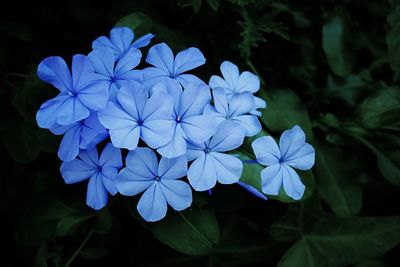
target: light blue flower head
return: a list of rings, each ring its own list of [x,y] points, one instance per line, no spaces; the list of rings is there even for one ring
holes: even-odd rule
[[[288,196],[296,200],[301,199],[305,191],[305,187],[300,178],[293,168],[301,170],[310,170],[314,164],[315,158],[315,150],[311,145],[305,142],[305,135],[302,129],[296,125],[292,129],[284,131],[280,137],[279,146],[271,136],[261,137],[252,142],[252,147],[258,162],[263,165],[268,167],[261,172],[262,191],[268,195],[278,195],[282,185],[285,192]]]

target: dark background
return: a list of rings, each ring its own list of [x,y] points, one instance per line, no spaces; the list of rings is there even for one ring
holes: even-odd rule
[[[399,261],[400,224],[399,213],[400,162],[399,141],[400,94],[398,89],[400,74],[400,8],[397,1],[305,1],[186,0],[180,1],[104,1],[76,1],[38,2],[28,5],[15,1],[2,6],[0,13],[0,92],[1,132],[0,157],[2,165],[1,210],[2,220],[1,233],[3,266],[65,266],[87,235],[93,232],[70,266],[277,266],[351,266],[366,267],[395,266]],[[91,50],[91,42],[100,35],[107,35],[116,23],[134,28],[137,36],[150,32],[157,35],[153,43],[166,42],[176,51],[195,45],[204,53],[208,63],[194,72],[207,81],[212,74],[219,74],[219,65],[224,59],[236,63],[241,69],[258,73],[263,81],[260,95],[267,99],[268,106],[261,119],[267,132],[276,137],[297,123],[306,131],[308,140],[316,148],[317,162],[312,172],[301,174],[308,188],[306,196],[298,203],[291,203],[283,196],[265,202],[256,198],[237,186],[217,186],[210,197],[205,193],[196,193],[193,208],[179,215],[171,211],[163,223],[148,224],[140,220],[135,210],[137,198],[116,198],[111,206],[97,213],[85,206],[86,183],[70,186],[64,184],[58,170],[61,163],[56,154],[59,138],[36,126],[35,114],[42,102],[56,94],[56,90],[36,79],[36,66],[47,56],[58,55],[69,61],[75,53],[88,54]],[[257,184],[258,171],[248,166],[243,178]],[[179,248],[179,243],[185,244],[180,235],[187,233],[194,236],[185,248]],[[191,222],[191,227],[181,220],[183,215]],[[202,231],[201,241],[192,228]]]

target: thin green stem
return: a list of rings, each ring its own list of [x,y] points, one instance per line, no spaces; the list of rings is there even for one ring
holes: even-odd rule
[[[28,76],[29,75],[13,72],[9,72],[8,75],[12,76],[26,79]]]
[[[78,248],[72,256],[67,262],[64,266],[65,267],[69,267],[82,250],[83,248],[90,238],[94,233],[95,229],[93,227],[90,232],[87,235]]]

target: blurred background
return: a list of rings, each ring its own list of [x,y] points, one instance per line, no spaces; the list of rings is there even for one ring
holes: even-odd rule
[[[2,167],[1,218],[2,266],[306,266],[345,266],[368,267],[395,266],[399,263],[400,221],[399,213],[400,161],[400,90],[400,1],[362,0],[290,1],[248,0],[108,1],[74,1],[38,2],[28,5],[15,1],[2,6],[0,13],[0,158]],[[228,59],[241,68],[258,74],[263,83],[259,95],[268,102],[261,118],[266,133],[278,137],[286,129],[298,124],[306,131],[308,141],[316,148],[317,160],[314,169],[301,175],[307,187],[306,197],[296,203],[283,196],[265,201],[257,198],[235,185],[216,187],[211,196],[206,193],[196,193],[192,209],[180,213],[169,212],[168,217],[160,223],[149,224],[141,220],[136,211],[137,198],[118,197],[111,206],[96,213],[85,205],[86,184],[65,185],[59,172],[60,162],[56,154],[60,138],[36,126],[35,115],[41,103],[55,95],[58,91],[36,78],[36,67],[44,57],[57,55],[69,62],[74,54],[88,54],[91,50],[91,42],[99,36],[108,34],[114,25],[132,27],[137,37],[149,32],[157,34],[151,43],[166,42],[177,52],[191,46],[199,47],[208,62],[194,72],[206,81],[214,74],[219,74],[219,64]],[[259,170],[247,165],[242,179],[259,188]]]

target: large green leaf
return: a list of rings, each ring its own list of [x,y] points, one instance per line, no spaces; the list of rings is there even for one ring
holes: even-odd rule
[[[149,33],[153,25],[152,21],[148,16],[143,13],[139,12],[135,12],[127,15],[119,20],[118,21],[115,25],[117,27],[128,27],[132,29],[134,31],[135,35],[140,36]]]
[[[151,225],[152,232],[155,237],[165,244],[182,253],[193,255],[203,255],[209,253],[212,249],[220,240],[220,232],[218,222],[213,211],[208,209],[192,208],[181,212],[172,213],[161,221]]]
[[[334,213],[340,216],[348,216],[355,215],[360,211],[362,202],[362,196],[360,187],[355,182],[355,178],[351,171],[349,173],[348,162],[341,160],[346,157],[343,153],[336,148],[329,146],[318,144],[316,153],[317,159],[315,168],[315,172],[318,178],[317,189],[321,196],[328,204]]]
[[[312,138],[312,125],[307,111],[298,96],[292,91],[288,89],[271,89],[266,92],[262,91],[260,92],[260,96],[267,101],[267,108],[263,110],[261,120],[267,128],[277,132],[282,132],[287,129],[291,128],[295,125],[299,125],[305,132],[308,138]]]

